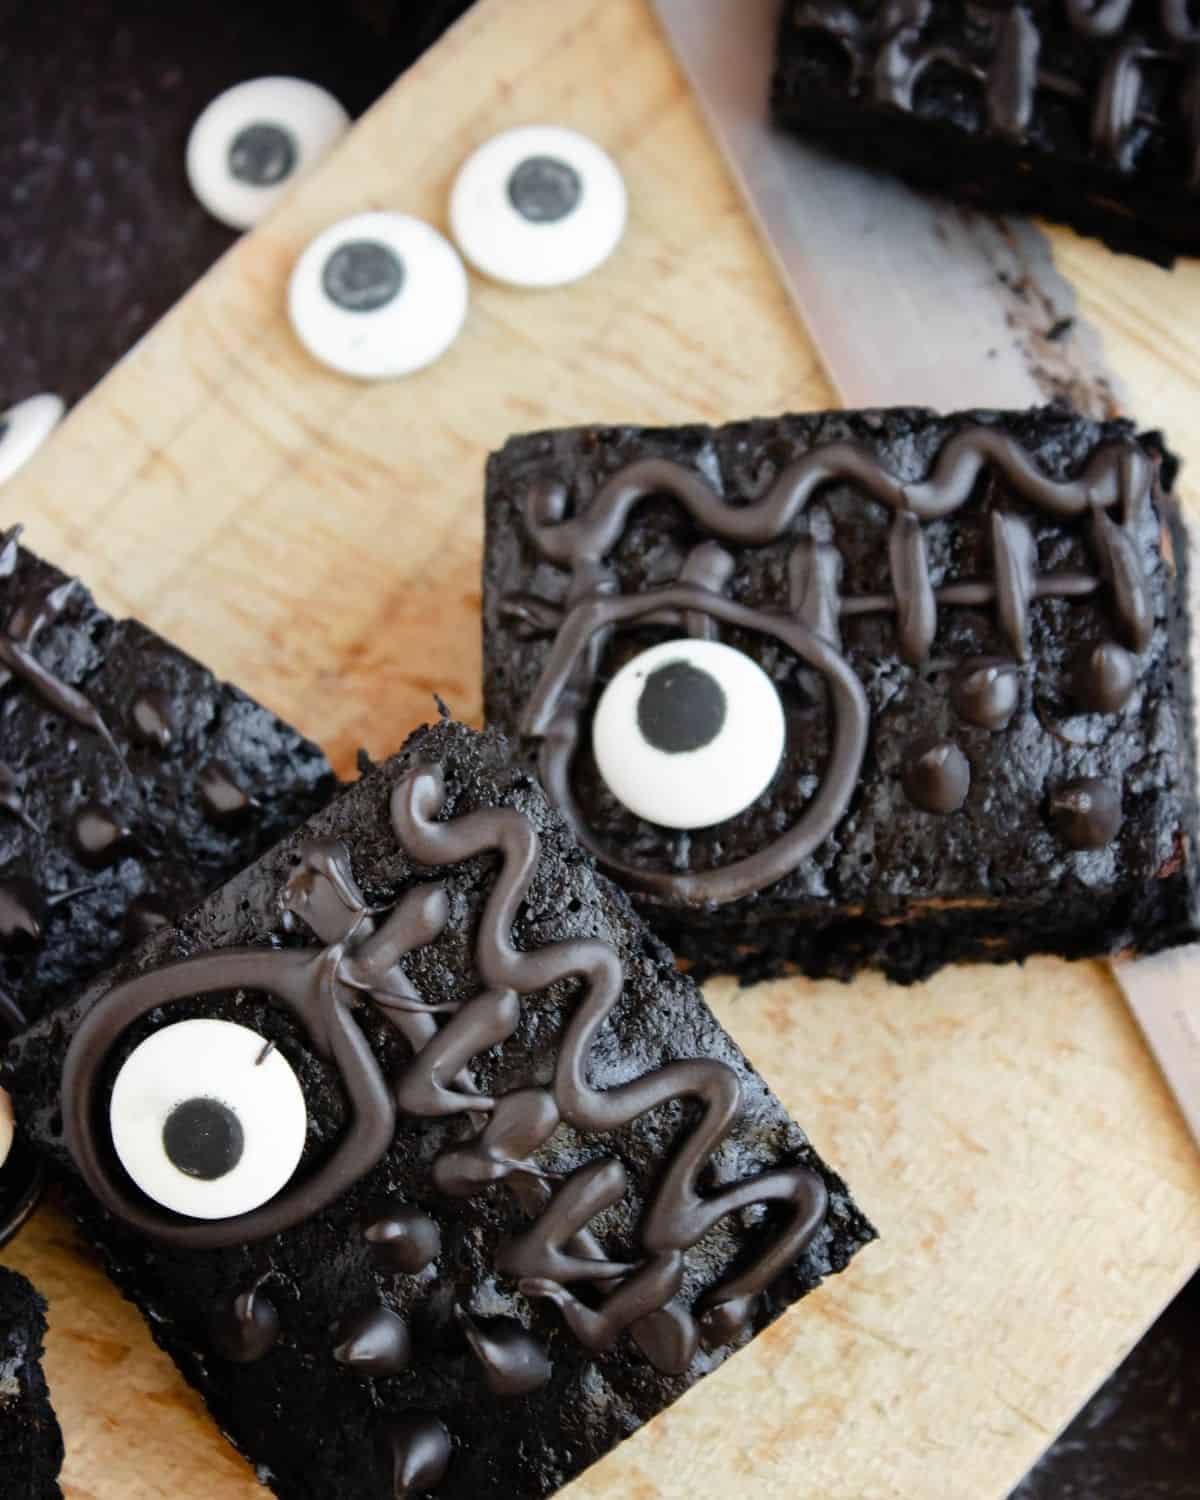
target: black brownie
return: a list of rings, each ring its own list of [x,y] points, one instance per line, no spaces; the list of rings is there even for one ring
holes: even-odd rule
[[[0,1491],[7,1500],[61,1500],[57,1479],[63,1459],[63,1441],[54,1415],[40,1364],[46,1326],[44,1301],[22,1277],[0,1266]]]
[[[0,536],[0,987],[31,1021],[110,965],[122,950],[191,906],[328,801],[336,784],[321,752],[287,724],[134,620],[117,621],[98,608],[85,588],[19,545],[16,529]]]
[[[516,437],[489,461],[484,576],[485,707],[490,722],[509,732],[600,862],[629,888],[652,927],[701,973],[729,970],[749,979],[790,970],[845,977],[868,963],[910,982],[950,961],[1154,950],[1195,933],[1194,766],[1183,528],[1170,494],[1176,466],[1159,436],[1049,408],[1018,414],[978,412],[942,417],[917,409],[784,416],[707,429],[584,428]],[[617,670],[648,646],[685,637],[717,636],[762,666],[782,700],[787,740],[775,779],[746,810],[716,825],[675,831],[633,815],[598,773],[589,730],[601,692]],[[714,743],[735,761],[749,746],[733,720]]]
[[[427,729],[261,860],[9,1048],[5,1071],[25,1131],[65,1172],[75,1213],[121,1288],[145,1312],[154,1336],[202,1393],[219,1424],[284,1500],[388,1500],[435,1484],[446,1499],[546,1497],[677,1397],[874,1237],[869,1225],[618,888],[599,877],[529,773],[511,765],[502,739],[446,723]],[[118,1131],[129,1118],[113,1079],[182,1020],[234,1020],[255,1033],[242,1075],[193,1076],[190,1045],[167,1071],[168,1106],[151,1114],[147,1139],[164,1162],[207,1150],[201,1132],[181,1149],[168,1128],[182,1107],[241,1111],[254,1145],[248,1105],[227,1103],[276,1049],[294,1069],[307,1103],[307,1140],[293,1182],[262,1207],[228,1220],[185,1219],[159,1209],[123,1175],[106,1121],[114,1096]],[[200,1170],[230,1184],[230,1154]],[[74,1166],[106,1206],[71,1182]],[[272,1114],[272,1152],[287,1133]]]
[[[777,122],[845,154],[907,177],[925,188],[967,199],[988,212],[1037,212],[1101,237],[1113,247],[1169,264],[1176,254],[1200,251],[1200,22],[1183,0],[1021,0],[1012,4],[970,6],[948,0],[787,0],[783,8],[771,105]]]

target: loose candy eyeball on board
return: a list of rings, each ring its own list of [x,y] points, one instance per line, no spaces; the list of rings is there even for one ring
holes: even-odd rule
[[[600,697],[592,728],[593,751],[600,774],[614,796],[636,815],[664,827],[696,830],[718,824],[745,810],[766,790],[780,764],[787,735],[780,695],[763,670],[745,653],[715,641],[682,639],[648,648],[623,666]]]
[[[289,313],[296,334],[315,359],[343,373],[368,380],[403,376],[431,364],[453,344],[465,321],[469,297],[466,270],[451,244],[426,222],[400,213],[369,212],[346,219],[328,228],[305,249],[293,271],[289,288]]]
[[[146,1195],[167,1209],[198,1219],[219,1220],[250,1212],[273,1198],[288,1183],[300,1161],[306,1138],[307,1113],[302,1090],[291,1066],[260,1034],[233,1022],[199,1018],[175,1023],[149,1035],[125,1061],[114,1083],[109,1109],[112,1144],[126,1172]]]
[[[187,140],[186,167],[193,193],[210,214],[233,229],[244,230],[259,222],[291,185],[313,168],[349,128],[349,116],[332,94],[312,83],[291,77],[264,77],[239,84],[214,99],[197,119]]]
[[[450,198],[451,231],[463,254],[478,270],[499,281],[523,287],[554,287],[579,280],[599,267],[614,251],[623,234],[627,215],[627,197],[623,179],[613,160],[595,142],[568,128],[539,125],[511,128],[482,145],[459,170]]]
[[[11,477],[30,459],[62,419],[66,407],[60,397],[52,394],[39,394],[18,403],[0,415],[0,484]]]

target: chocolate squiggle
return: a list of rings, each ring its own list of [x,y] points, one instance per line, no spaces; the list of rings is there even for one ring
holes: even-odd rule
[[[790,1219],[761,1255],[704,1297],[701,1307],[727,1341],[752,1319],[759,1295],[803,1252],[825,1220],[829,1200],[822,1178],[798,1164],[702,1195],[697,1183],[741,1110],[737,1074],[717,1059],[678,1060],[606,1091],[591,1087],[586,1066],[595,1035],[623,994],[623,970],[614,948],[597,939],[575,939],[523,953],[511,935],[538,864],[540,843],[531,821],[517,809],[491,808],[441,823],[446,788],[440,766],[415,769],[395,787],[390,808],[398,840],[416,862],[435,869],[497,850],[502,861],[479,921],[474,954],[482,991],[466,1005],[424,1005],[402,968],[403,956],[439,935],[450,911],[442,886],[415,886],[378,927],[352,875],[349,853],[341,843],[310,843],[286,888],[284,909],[310,926],[326,946],[296,950],[231,948],[153,969],[115,987],[82,1019],[64,1060],[62,1091],[65,1142],[84,1180],[108,1210],[157,1241],[193,1250],[242,1245],[309,1219],[371,1169],[394,1141],[396,1110],[423,1116],[464,1116],[474,1124],[470,1140],[447,1147],[435,1162],[434,1179],[443,1192],[467,1197],[503,1181],[534,1220],[528,1229],[500,1248],[496,1269],[516,1277],[528,1294],[557,1301],[570,1327],[589,1348],[604,1349],[628,1327],[651,1357],[674,1364],[700,1341],[691,1313],[674,1300],[683,1284],[684,1256],[725,1216],[752,1205],[778,1203],[791,1209]],[[202,1223],[163,1213],[136,1192],[110,1164],[107,1140],[97,1129],[98,1093],[108,1058],[124,1031],[152,1010],[199,994],[244,989],[260,992],[296,1015],[316,1052],[336,1064],[352,1106],[352,1127],[327,1162],[266,1205],[230,1220]],[[531,1157],[563,1122],[586,1134],[616,1130],[658,1107],[689,1098],[703,1110],[658,1181],[641,1227],[641,1259],[610,1261],[587,1229],[592,1218],[625,1195],[626,1169],[613,1157],[592,1161],[558,1185]],[[520,997],[572,978],[582,981],[582,997],[561,1038],[552,1087],[529,1086],[495,1098],[482,1093],[465,1069],[471,1061],[510,1038],[521,1022]],[[352,1011],[356,994],[366,997],[410,1042],[414,1057],[390,1088]],[[598,1309],[581,1302],[568,1288],[581,1281],[608,1289]]]
[[[684,1256],[725,1216],[750,1205],[781,1201],[793,1209],[790,1225],[740,1275],[706,1295],[705,1308],[750,1302],[797,1258],[825,1220],[827,1197],[823,1182],[805,1167],[785,1169],[702,1196],[697,1181],[733,1124],[741,1105],[739,1080],[727,1064],[703,1058],[676,1062],[602,1092],[588,1083],[587,1062],[594,1037],[622,995],[623,971],[615,950],[599,940],[576,939],[522,953],[512,943],[512,929],[539,860],[539,839],[529,819],[514,809],[490,809],[439,823],[446,793],[440,767],[411,772],[392,792],[392,816],[399,840],[414,859],[430,867],[455,864],[494,849],[503,859],[477,928],[475,960],[484,991],[460,1011],[415,1058],[408,1072],[428,1080],[495,1046],[519,1024],[519,1006],[506,1004],[507,996],[534,993],[569,978],[583,981],[583,997],[561,1039],[546,1124],[559,1119],[583,1132],[614,1131],[664,1104],[691,1098],[705,1111],[665,1171],[642,1223],[641,1240],[649,1258],[637,1267],[598,1260],[594,1253],[581,1255],[572,1243],[591,1219],[625,1195],[626,1171],[615,1157],[593,1162],[571,1174],[529,1229],[500,1249],[498,1269],[517,1278],[529,1294],[553,1299],[580,1340],[597,1351],[608,1347],[622,1331],[667,1306],[683,1284]],[[594,1309],[568,1291],[570,1283],[607,1278],[621,1283]],[[491,1106],[466,1097],[457,1106],[463,1111]],[[492,1139],[493,1164],[505,1143]],[[526,1167],[512,1159],[505,1176]],[[407,1091],[407,1076],[396,1085],[402,1099]]]

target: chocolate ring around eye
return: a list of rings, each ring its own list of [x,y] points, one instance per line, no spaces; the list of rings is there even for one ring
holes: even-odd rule
[[[521,733],[541,742],[539,766],[542,782],[584,847],[623,882],[678,906],[737,900],[783,878],[826,837],[845,810],[856,785],[866,748],[869,712],[865,691],[849,664],[833,646],[794,619],[749,608],[700,587],[680,584],[636,595],[589,598],[576,605],[563,620],[538,683],[528,703]],[[571,786],[571,766],[580,735],[580,703],[576,693],[575,673],[586,669],[590,645],[601,632],[671,611],[683,618],[689,612],[771,637],[789,648],[827,681],[834,710],[834,735],[825,779],[799,820],[769,846],[748,857],[715,869],[691,874],[647,870],[620,860],[591,833]]]
[[[158,1242],[186,1249],[208,1249],[244,1245],[291,1227],[318,1212],[371,1170],[392,1144],[396,1106],[367,1039],[349,1012],[353,991],[336,974],[337,948],[294,951],[232,949],[198,956],[139,975],[114,987],[83,1020],[70,1045],[63,1066],[62,1090],[65,1143],[88,1187],[111,1212]],[[125,1187],[106,1161],[99,1133],[94,1129],[100,1083],[114,1047],[127,1028],[154,1009],[200,995],[241,989],[263,992],[293,1014],[306,1031],[316,1051],[334,1062],[349,1097],[354,1119],[344,1139],[325,1165],[258,1209],[223,1221],[195,1221],[157,1211],[141,1193]]]

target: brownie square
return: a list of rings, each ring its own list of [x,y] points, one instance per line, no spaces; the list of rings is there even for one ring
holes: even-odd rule
[[[281,720],[134,620],[116,620],[97,607],[85,587],[18,545],[19,527],[0,535],[0,991],[32,1021],[109,965],[124,949],[195,903],[327,801],[336,784],[321,751]]]
[[[1054,407],[1023,413],[971,412],[945,417],[917,409],[781,416],[708,429],[581,428],[513,438],[488,464],[484,577],[485,708],[489,721],[512,735],[590,851],[628,888],[653,927],[700,974],[725,969],[749,979],[790,970],[845,977],[864,964],[911,982],[950,961],[1150,951],[1196,933],[1195,778],[1183,528],[1170,492],[1177,466],[1158,437]],[[786,730],[777,772],[744,811],[684,827],[661,826],[689,753],[651,755],[664,774],[618,799],[598,764],[593,727],[606,686],[652,646],[713,639],[749,656],[777,694]],[[761,719],[735,694],[724,726],[704,745],[715,793],[761,750]],[[642,698],[624,727],[631,765],[646,759]]]
[[[778,123],[844,154],[907,177],[919,186],[969,201],[987,212],[1033,212],[1066,222],[1116,247],[1169,265],[1176,254],[1200,250],[1200,45],[1200,23],[1185,4],[1147,0],[1022,0],[1018,4],[970,5],[944,0],[788,0],[783,6],[771,103]]]
[[[872,1228],[617,888],[599,876],[529,772],[510,763],[503,740],[446,723],[417,732],[404,748],[169,930],[162,930],[89,991],[15,1040],[3,1070],[25,1132],[63,1171],[75,1213],[114,1277],[237,1445],[283,1500],[384,1500],[434,1487],[449,1500],[548,1496],[691,1386],[874,1237]],[[185,1026],[225,1039],[251,1032],[241,1063],[211,1067]],[[294,1175],[275,1193],[256,1173],[296,1159]]]
[[[63,1441],[53,1412],[40,1364],[46,1327],[46,1304],[28,1283],[15,1273],[0,1266],[0,1487],[7,1500],[62,1500],[57,1480],[63,1459]]]

